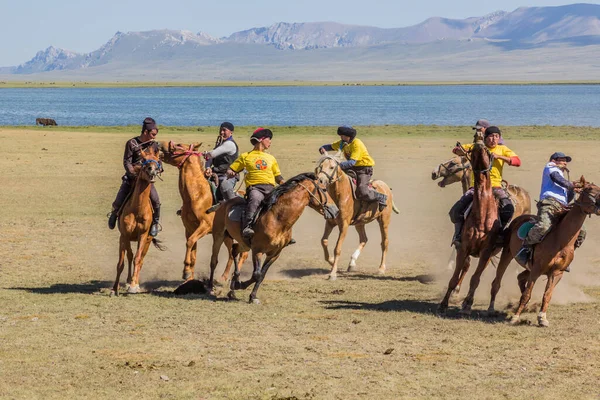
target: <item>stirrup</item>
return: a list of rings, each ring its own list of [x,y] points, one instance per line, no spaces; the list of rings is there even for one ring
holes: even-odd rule
[[[159,224],[161,223],[155,222],[157,223],[152,223],[149,233],[149,235],[154,237],[158,235],[158,233],[162,231],[162,226]]]
[[[522,246],[518,253],[514,256],[516,262],[517,261],[520,265],[525,266],[529,263],[531,256],[532,248],[528,246]]]

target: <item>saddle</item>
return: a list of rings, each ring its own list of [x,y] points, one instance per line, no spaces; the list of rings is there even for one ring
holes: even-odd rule
[[[357,200],[356,190],[357,188],[357,177],[355,172],[351,170],[347,171],[345,171],[348,176],[349,181],[351,186],[352,195],[354,200]],[[372,184],[373,180],[372,179],[369,183],[368,187],[371,189],[375,190],[375,189]]]

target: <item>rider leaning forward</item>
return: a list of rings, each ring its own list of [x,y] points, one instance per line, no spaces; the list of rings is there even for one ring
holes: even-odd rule
[[[543,171],[540,195],[540,200],[537,204],[538,210],[538,220],[528,233],[519,252],[515,257],[519,263],[525,266],[531,255],[533,245],[539,243],[548,232],[552,225],[556,223],[559,216],[564,214],[566,207],[573,200],[577,182],[574,183],[565,178],[565,171],[568,175],[567,163],[572,161],[572,158],[561,152],[555,152],[551,156]],[[582,226],[575,244],[575,248],[578,248],[584,241],[586,234],[586,229]]]
[[[246,239],[251,239],[254,234],[251,224],[255,216],[259,206],[263,199],[272,192],[276,184],[280,184],[284,183],[284,179],[281,174],[280,169],[275,157],[265,152],[270,148],[273,135],[271,130],[263,128],[258,128],[253,133],[250,140],[254,147],[252,151],[243,153],[230,165],[227,171],[227,175],[230,179],[243,170],[246,169],[245,181],[247,202],[246,209],[242,218],[242,234]]]
[[[507,146],[498,144],[501,139],[501,132],[499,128],[494,126],[485,127],[477,125],[472,128],[484,133],[484,142],[489,151],[493,154],[494,158],[490,173],[490,177],[493,193],[499,205],[499,218],[502,229],[506,226],[511,219],[514,212],[514,206],[506,191],[502,186],[502,180],[503,168],[506,163],[510,166],[519,167],[521,164],[520,158],[511,150]],[[462,227],[464,222],[464,214],[473,199],[474,189],[474,173],[471,179],[471,187],[451,209],[449,214],[452,222],[455,224],[455,231],[451,245],[457,246],[460,244]],[[453,149],[453,153],[463,157],[473,147],[473,143],[461,146],[458,146]]]
[[[369,186],[373,173],[374,160],[369,154],[367,148],[361,140],[356,138],[357,133],[354,128],[346,126],[341,126],[336,130],[341,139],[331,144],[326,144],[320,147],[319,151],[322,155],[326,151],[334,151],[341,150],[344,154],[347,160],[340,163],[340,167],[345,171],[351,170],[355,172],[357,177],[357,182],[356,195],[359,200],[369,202],[378,202],[380,211],[384,209],[387,205],[387,195],[378,192]]]
[[[129,140],[126,144],[123,159],[123,165],[125,169],[125,174],[122,178],[122,183],[115,199],[112,205],[112,210],[109,216],[108,225],[110,229],[114,229],[118,218],[118,212],[131,191],[132,191],[136,181],[142,158],[139,150],[146,150],[151,147],[157,155],[159,152],[159,146],[155,139],[158,133],[158,128],[156,122],[153,118],[147,117],[143,122],[140,136],[135,137]],[[160,199],[153,183],[151,183],[151,192],[150,196],[153,212],[153,219],[149,235],[156,236],[159,232],[160,206]]]

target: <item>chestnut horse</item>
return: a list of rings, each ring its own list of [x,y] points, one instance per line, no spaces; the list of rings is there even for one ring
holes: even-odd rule
[[[249,243],[242,238],[239,218],[230,218],[240,212],[240,207],[244,207],[244,201],[240,198],[229,200],[216,210],[213,228],[213,244],[211,262],[211,282],[218,260],[218,254],[224,239],[228,236],[233,237],[238,243],[236,251],[245,251],[252,250],[252,261],[254,269],[252,276],[248,281],[240,282],[239,278],[240,274],[239,265],[236,257],[234,263],[235,267],[229,297],[235,297],[234,290],[247,288],[254,282],[254,286],[248,302],[258,304],[257,292],[269,268],[279,257],[282,251],[289,243],[292,237],[292,228],[303,212],[306,206],[326,212],[331,206],[327,204],[327,194],[316,184],[316,176],[311,173],[304,173],[291,178],[276,188],[262,203],[254,226],[255,234]]]
[[[497,237],[501,230],[501,226],[498,217],[497,205],[493,195],[490,177],[490,172],[493,161],[493,154],[488,150],[483,141],[483,135],[480,131],[474,135],[474,145],[470,151],[471,163],[475,179],[472,208],[463,225],[461,245],[457,250],[455,269],[448,286],[447,292],[439,307],[439,311],[443,313],[447,310],[449,298],[469,269],[471,256],[479,258],[477,269],[471,279],[469,293],[463,303],[463,311],[469,312],[473,301],[474,292],[479,283],[480,277],[488,263],[496,247],[495,245]]]
[[[142,163],[132,193],[122,207],[119,215],[118,228],[120,232],[119,245],[119,257],[117,265],[117,273],[111,296],[118,296],[120,276],[124,268],[125,253],[127,253],[128,263],[128,274],[127,281],[129,285],[128,293],[138,293],[140,289],[139,284],[139,275],[145,257],[151,243],[161,250],[160,241],[149,235],[153,214],[150,198],[151,186],[162,171],[162,164],[151,146],[146,152],[141,148]],[[134,259],[131,245],[132,240],[139,242]],[[132,276],[132,260],[134,269]]]
[[[159,142],[163,159],[168,165],[176,166],[179,170],[179,190],[183,203],[181,209],[181,217],[184,225],[186,238],[186,251],[182,276],[185,281],[193,279],[196,260],[198,240],[210,233],[213,225],[214,213],[207,214],[206,210],[213,205],[213,197],[211,187],[204,173],[205,168],[203,154],[199,149],[202,143],[186,144],[170,142]],[[232,242],[231,238],[226,238],[226,243],[230,256],[226,269],[221,278],[223,280],[227,279],[233,260],[231,254]],[[243,254],[241,263],[247,258],[247,254]]]
[[[542,275],[546,275],[548,279],[544,293],[538,319],[538,324],[543,327],[549,326],[546,314],[554,289],[571,263],[574,257],[575,243],[586,217],[593,215],[600,215],[600,187],[586,181],[582,176],[580,180],[582,189],[577,199],[560,220],[548,233],[540,243],[535,245],[532,261],[518,277],[519,286],[522,293],[517,311],[510,321],[514,324],[519,322],[520,316],[530,299],[535,282]],[[510,262],[520,250],[523,240],[519,238],[518,232],[521,226],[535,217],[531,215],[523,215],[512,222],[507,231],[508,243],[504,247],[492,286],[489,313],[494,312],[494,302],[501,285],[501,280]]]
[[[467,157],[457,155],[451,159],[440,164],[432,171],[432,180],[442,179],[437,185],[442,188],[448,185],[461,181],[463,194],[470,188],[472,169]],[[503,181],[503,185],[506,184],[506,189],[514,204],[515,208],[513,219],[521,215],[531,213],[531,199],[529,193],[524,189],[515,185],[510,185]]]
[[[325,152],[319,161],[315,171],[317,175],[319,184],[323,188],[325,188],[339,209],[338,218],[326,220],[325,229],[321,241],[325,259],[332,266],[329,276],[329,280],[336,280],[337,272],[343,242],[347,234],[349,226],[354,225],[358,233],[360,242],[358,247],[352,255],[347,271],[353,271],[356,267],[356,261],[368,240],[365,229],[365,225],[375,220],[379,223],[381,234],[381,245],[382,255],[380,265],[378,270],[380,274],[384,274],[386,267],[386,258],[388,247],[388,229],[391,218],[392,212],[399,213],[393,201],[393,197],[390,187],[384,182],[378,179],[372,182],[373,188],[379,192],[387,195],[387,206],[380,212],[377,202],[367,203],[354,199],[349,176],[341,169],[340,164],[343,159],[343,155],[340,151],[334,156],[329,155]],[[339,227],[339,235],[332,258],[328,250],[328,238],[335,226]]]

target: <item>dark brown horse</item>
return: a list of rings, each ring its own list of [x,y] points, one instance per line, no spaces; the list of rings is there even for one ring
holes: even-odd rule
[[[207,214],[206,210],[213,205],[213,197],[210,185],[204,174],[204,159],[199,149],[202,143],[186,144],[169,142],[159,142],[162,157],[165,162],[179,169],[179,190],[183,203],[181,209],[181,217],[185,229],[186,243],[186,252],[184,260],[184,266],[182,277],[186,281],[194,278],[198,240],[210,233],[213,225],[214,213]],[[221,278],[226,281],[233,261],[231,255],[232,239],[228,237],[224,240],[230,255],[226,269]],[[247,254],[242,254],[241,264],[247,258]]]
[[[120,232],[119,247],[119,259],[117,265],[117,276],[111,294],[118,296],[120,276],[124,268],[125,253],[128,259],[128,274],[127,281],[129,285],[128,293],[138,293],[140,289],[139,284],[139,275],[147,252],[151,243],[161,250],[163,250],[158,241],[149,235],[153,214],[150,198],[151,186],[163,170],[157,154],[150,147],[148,151],[141,150],[142,162],[132,193],[123,206],[119,215],[118,226]],[[131,245],[132,240],[139,242],[134,259]],[[134,270],[132,275],[132,261]]]
[[[537,279],[542,275],[546,275],[548,279],[544,293],[538,319],[538,325],[545,327],[550,326],[546,316],[547,309],[553,293],[554,288],[574,258],[576,240],[586,217],[593,215],[600,215],[600,187],[586,181],[582,176],[579,183],[582,189],[577,199],[560,220],[550,231],[539,244],[535,245],[532,261],[518,277],[518,283],[522,294],[517,311],[510,322],[514,324],[519,322],[520,316],[530,299],[533,288]],[[503,249],[495,278],[492,285],[490,305],[488,311],[493,314],[495,299],[501,285],[502,278],[510,262],[520,250],[523,242],[518,233],[521,227],[535,217],[531,215],[523,215],[512,222],[507,231],[508,242]]]
[[[249,298],[250,303],[260,303],[257,297],[257,292],[269,268],[279,257],[282,251],[289,243],[292,237],[292,228],[303,212],[306,206],[321,210],[329,208],[326,194],[319,187],[316,182],[316,176],[311,173],[304,173],[290,179],[275,189],[263,202],[254,226],[255,234],[249,244],[242,238],[239,217],[234,216],[239,215],[244,204],[243,199],[231,199],[216,210],[213,226],[213,244],[211,262],[211,283],[218,260],[218,253],[225,238],[229,236],[238,241],[239,252],[252,250],[253,274],[249,281],[239,282],[239,264],[236,258],[234,274],[231,284],[230,298],[234,296],[234,289],[244,289],[255,283]]]
[[[55,120],[50,118],[36,118],[36,125],[49,126],[57,126],[57,124]]]
[[[387,196],[387,206],[380,212],[377,202],[367,203],[355,200],[353,196],[353,190],[348,175],[342,171],[340,165],[343,155],[340,151],[336,156],[330,156],[325,152],[319,161],[315,172],[319,180],[319,185],[325,188],[339,209],[339,213],[336,219],[327,219],[321,242],[323,248],[325,260],[332,266],[329,276],[329,280],[336,280],[337,272],[343,242],[347,234],[349,226],[354,225],[359,235],[360,244],[353,254],[347,270],[352,272],[356,267],[356,262],[368,239],[366,234],[365,225],[373,221],[377,221],[380,227],[382,256],[378,271],[381,274],[385,273],[386,265],[386,257],[389,243],[388,234],[388,229],[391,218],[392,212],[399,213],[393,201],[392,191],[386,183],[380,180],[372,181],[373,188]],[[336,226],[340,229],[333,257],[329,256],[328,243],[328,237]]]
[[[463,303],[463,311],[468,312],[471,307],[475,290],[479,283],[480,277],[494,252],[496,239],[501,230],[501,226],[498,217],[497,205],[493,195],[490,177],[490,172],[493,161],[493,154],[488,150],[483,141],[483,135],[480,131],[474,135],[474,145],[470,151],[471,163],[474,175],[474,192],[472,208],[463,225],[461,245],[457,250],[455,270],[449,282],[447,292],[439,307],[440,312],[445,312],[448,307],[449,298],[469,269],[471,257],[479,257],[478,266],[471,279],[469,293]]]

